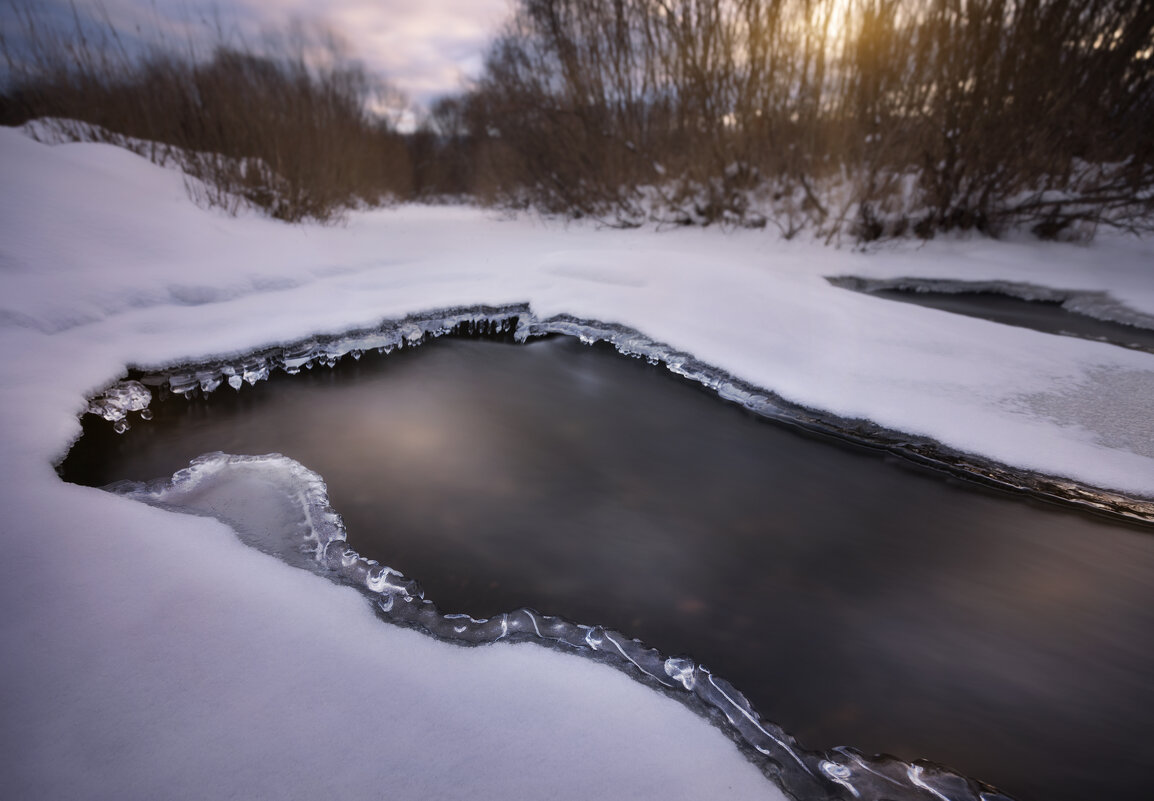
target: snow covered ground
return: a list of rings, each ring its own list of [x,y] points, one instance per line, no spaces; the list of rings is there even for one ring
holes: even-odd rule
[[[1013,281],[1070,290],[1103,291],[1135,312],[1154,315],[1154,242],[1104,236],[1090,247],[1026,242],[952,241],[897,247],[867,254],[779,240],[764,232],[597,230],[461,208],[410,207],[354,214],[341,228],[292,227],[253,216],[230,218],[192,205],[179,175],[107,145],[42,145],[9,128],[0,131],[0,459],[2,656],[0,703],[3,785],[20,798],[366,797],[479,798],[555,797],[782,798],[717,729],[610,668],[527,645],[460,649],[376,621],[361,596],[247,548],[216,521],[170,514],[110,494],[60,483],[52,468],[78,434],[85,397],[122,376],[128,364],[149,367],[222,356],[443,307],[527,302],[540,319],[559,313],[624,324],[800,404],[914,434],[1006,464],[1154,499],[1154,355],[875,299],[828,285],[826,275]]]

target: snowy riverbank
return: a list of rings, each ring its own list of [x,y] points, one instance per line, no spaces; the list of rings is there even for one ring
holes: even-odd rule
[[[178,175],[106,145],[40,145],[9,129],[0,129],[0,345],[3,534],[4,737],[6,782],[19,797],[362,797],[370,792],[438,797],[780,797],[722,735],[684,709],[607,668],[527,645],[465,650],[378,623],[358,595],[245,548],[215,521],[171,515],[107,494],[60,483],[51,467],[77,434],[86,396],[122,375],[127,364],[150,367],[231,354],[443,307],[527,303],[539,318],[560,314],[621,323],[801,405],[921,436],[1009,465],[1134,495],[1154,498],[1154,356],[884,301],[829,286],[826,275],[1000,280],[1107,293],[1137,312],[1154,315],[1154,243],[1106,236],[1092,246],[974,241],[907,245],[866,255],[779,240],[763,232],[595,230],[456,208],[409,207],[354,215],[342,228],[293,227],[254,217],[231,219],[190,204]]]

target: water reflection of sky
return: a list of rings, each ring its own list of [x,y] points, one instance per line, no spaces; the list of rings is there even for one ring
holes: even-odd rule
[[[324,475],[357,549],[418,579],[443,609],[485,615],[524,606],[618,628],[669,653],[688,652],[735,682],[766,715],[817,748],[841,744],[942,761],[1029,800],[1145,798],[1146,777],[1154,761],[1145,717],[1154,699],[1154,536],[1092,518],[968,488],[861,451],[829,446],[760,421],[657,369],[562,339],[519,346],[457,340],[294,379],[286,376],[188,408],[176,406],[104,447],[119,454],[89,480],[167,475],[203,451],[282,452]]]

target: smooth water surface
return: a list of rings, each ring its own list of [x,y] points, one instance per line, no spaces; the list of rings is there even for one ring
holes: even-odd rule
[[[1028,801],[1146,798],[1154,759],[1148,716],[1154,705],[1154,541],[1151,532],[958,483],[870,451],[808,436],[756,418],[663,370],[563,337],[522,345],[444,338],[415,350],[272,379],[236,393],[226,387],[205,399],[154,404],[156,418],[117,437],[105,421],[86,417],[84,436],[61,469],[66,479],[94,485],[170,475],[204,452],[284,453],[323,475],[355,549],[418,580],[443,611],[486,616],[523,606],[621,630],[669,654],[686,653],[735,683],[761,711],[815,749],[839,745],[942,762]]]
[[[1061,303],[1053,301],[1026,300],[990,292],[943,292],[889,289],[885,290],[871,290],[868,294],[885,299],[906,302],[1038,331],[1094,340],[1154,353],[1154,330],[1102,320],[1066,310]]]

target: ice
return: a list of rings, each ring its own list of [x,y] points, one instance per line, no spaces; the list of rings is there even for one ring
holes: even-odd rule
[[[140,412],[140,416],[146,420],[151,417],[148,408],[152,398],[150,390],[141,383],[134,381],[120,381],[107,388],[89,401],[86,411],[90,414],[94,414],[112,422],[117,433],[123,433],[129,428],[128,415],[132,411]]]
[[[364,558],[348,545],[341,516],[331,507],[322,477],[281,454],[242,456],[213,453],[200,457],[166,481],[124,482],[108,487],[114,493],[166,509],[211,516],[227,524],[242,542],[287,563],[354,586],[368,594],[381,618],[415,628],[441,639],[466,645],[528,640],[612,665],[644,683],[664,689],[692,710],[724,723],[726,734],[748,748],[761,771],[781,785],[791,797],[802,799],[828,798],[828,780],[845,789],[855,798],[888,798],[894,801],[920,801],[922,788],[951,801],[990,801],[998,796],[984,786],[943,768],[904,763],[887,757],[868,758],[855,752],[849,761],[845,749],[825,752],[807,751],[779,727],[762,719],[737,688],[688,657],[668,657],[623,633],[521,608],[485,620],[458,613],[443,614],[414,580],[389,567]]]
[[[1002,464],[981,456],[952,449],[927,438],[912,436],[860,420],[848,419],[799,406],[623,325],[578,319],[568,314],[540,320],[524,303],[500,307],[460,308],[434,311],[382,323],[377,330],[353,332],[327,341],[322,348],[309,341],[288,344],[247,358],[241,367],[208,364],[147,373],[141,380],[151,386],[166,386],[173,392],[186,395],[197,387],[188,376],[225,375],[234,389],[266,379],[273,371],[299,372],[299,365],[317,363],[330,368],[347,355],[354,355],[387,342],[415,347],[427,340],[451,333],[472,335],[514,329],[516,342],[557,334],[577,337],[586,344],[607,343],[624,355],[667,366],[670,371],[716,392],[718,396],[757,415],[890,451],[907,458],[999,487],[1026,491],[1055,500],[1144,521],[1154,521],[1154,501]],[[1142,457],[1154,458],[1154,434],[1146,406],[1154,371],[1126,371],[1100,367],[1079,384],[1019,395],[1014,402],[1035,418],[1047,418],[1067,427],[1092,418],[1098,423],[1093,432],[1098,443]]]

